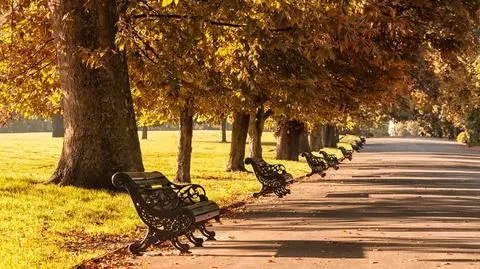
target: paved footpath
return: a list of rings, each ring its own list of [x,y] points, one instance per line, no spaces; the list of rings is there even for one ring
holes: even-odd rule
[[[362,269],[366,268],[393,269],[407,268],[418,269],[429,268],[480,269],[480,150],[468,149],[461,145],[434,139],[374,138],[368,140],[364,150],[354,155],[354,161],[344,161],[339,171],[329,171],[327,178],[309,177],[291,186],[292,194],[282,199],[271,197],[262,198],[246,206],[245,210],[213,226],[217,234],[217,241],[206,242],[204,248],[192,248],[192,256],[167,255],[142,258],[142,268],[289,268],[347,268]]]

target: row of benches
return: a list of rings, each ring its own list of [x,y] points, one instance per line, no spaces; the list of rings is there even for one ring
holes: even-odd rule
[[[148,230],[143,240],[131,244],[128,249],[133,253],[138,253],[153,245],[159,245],[166,241],[170,241],[173,245],[183,253],[188,252],[190,245],[180,242],[179,237],[184,236],[196,246],[202,246],[204,239],[194,236],[194,232],[198,230],[208,240],[215,240],[215,232],[207,230],[206,223],[212,219],[219,221],[220,213],[220,207],[214,202],[209,200],[203,187],[197,184],[178,185],[171,182],[160,172],[120,172],[113,175],[112,182],[115,187],[127,190],[130,195],[138,215],[147,226]],[[260,158],[247,158],[244,163],[252,165],[256,176],[262,185],[261,190],[253,197],[274,193],[280,198],[290,193],[287,185],[293,182],[293,176],[287,172],[284,166],[280,164],[269,164]],[[325,172],[330,166],[337,170],[340,160],[333,154],[329,154],[324,151],[319,151],[323,156],[316,156],[309,152],[302,153],[312,170],[309,175],[317,173],[325,177]],[[353,151],[339,147],[345,158],[351,159]],[[359,144],[352,145],[353,149],[359,150],[365,141],[364,140]]]
[[[271,193],[274,193],[280,198],[290,193],[290,190],[286,187],[293,182],[293,176],[286,171],[285,167],[281,164],[269,164],[261,158],[255,157],[257,158],[246,158],[244,163],[252,165],[254,171],[257,178],[262,185],[261,190],[252,196],[256,197]],[[317,156],[310,152],[304,152],[300,155],[305,158],[312,171],[306,175],[310,176],[314,174],[319,174],[322,178],[326,175],[325,171],[330,167],[336,170],[339,169],[339,163],[345,159],[352,160],[354,150],[359,151],[363,146],[366,140],[361,140],[358,142],[345,142],[337,144],[338,149],[342,152],[340,160],[336,154],[328,153],[324,150],[320,150],[319,152],[322,156]],[[347,144],[351,147],[349,148],[343,144]]]

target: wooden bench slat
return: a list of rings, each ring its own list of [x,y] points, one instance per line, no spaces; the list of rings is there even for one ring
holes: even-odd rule
[[[196,216],[195,219],[196,222],[202,222],[216,217],[220,215],[220,210],[215,210],[217,211],[213,211],[206,214]]]
[[[191,210],[194,215],[195,216],[210,212],[214,211],[219,210],[219,209],[218,205],[214,204],[210,205],[201,207],[198,207],[194,209],[191,209]]]

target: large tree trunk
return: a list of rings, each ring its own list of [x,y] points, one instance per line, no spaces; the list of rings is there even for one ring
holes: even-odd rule
[[[64,137],[64,120],[62,115],[60,114],[54,114],[52,117],[52,137]]]
[[[234,114],[232,126],[232,133],[230,154],[229,161],[227,167],[227,171],[246,171],[244,163],[246,143],[247,136],[248,132],[249,120],[249,114],[245,114],[240,112],[235,112]]]
[[[336,147],[336,145],[339,141],[338,134],[336,127],[332,125],[327,125],[325,131],[325,137],[324,146],[327,147]]]
[[[227,126],[227,122],[226,118],[223,118],[221,122],[221,130],[222,138],[221,142],[223,143],[227,143],[227,131],[226,133]]]
[[[261,106],[257,108],[255,113],[251,113],[250,116],[248,132],[249,138],[249,143],[250,157],[257,157],[262,158],[262,148],[261,139],[264,127],[265,119],[265,113],[264,108],[265,107]]]
[[[177,171],[175,179],[176,182],[189,183],[191,182],[190,172],[191,162],[192,143],[193,129],[193,114],[190,107],[190,102],[187,102],[184,108],[182,108],[180,116],[180,131],[179,146],[177,158]]]
[[[148,127],[146,126],[142,126],[142,140],[147,140],[148,138]]]
[[[277,138],[276,155],[276,159],[283,160],[291,160],[298,161],[298,156],[300,152],[302,142],[302,138],[305,134],[305,127],[303,123],[295,120],[284,121],[282,120],[277,122],[277,130],[276,134]]]
[[[63,148],[57,169],[49,181],[61,185],[71,185],[88,188],[113,188],[111,181],[112,174],[118,171],[143,171],[143,167],[133,106],[129,85],[128,70],[124,52],[120,52],[115,45],[116,24],[118,20],[116,1],[88,0],[50,0],[50,6],[52,10],[54,35],[56,43],[61,86],[63,93],[63,107],[65,126],[65,134]],[[95,66],[87,65],[85,55],[86,51],[99,55]]]

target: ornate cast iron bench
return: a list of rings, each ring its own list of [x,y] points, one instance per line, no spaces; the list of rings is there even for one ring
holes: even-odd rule
[[[340,166],[338,166],[340,162],[335,154],[330,154],[323,150],[320,150],[319,153],[322,154],[323,157],[327,163],[329,167],[331,167],[338,171],[339,167]]]
[[[349,141],[346,143],[350,143],[354,151],[359,152],[359,150],[363,148],[363,143],[360,141]]]
[[[350,161],[353,159],[353,150],[347,149],[343,146],[339,146],[338,149],[340,149],[342,153],[345,157],[346,158]]]
[[[115,187],[126,189],[129,193],[139,216],[143,222],[147,225],[148,231],[143,240],[131,244],[129,248],[132,253],[138,253],[145,249],[152,244],[158,245],[168,240],[172,242],[173,246],[178,249],[183,253],[188,252],[189,248],[188,244],[181,243],[178,238],[183,235],[196,246],[202,246],[203,242],[203,238],[197,238],[193,234],[197,228],[207,239],[214,240],[215,233],[206,229],[205,224],[208,220],[213,219],[219,220],[220,211],[218,206],[215,202],[209,201],[202,186],[195,184],[178,185],[171,182],[160,172],[120,172],[112,175],[112,182]]]
[[[290,193],[290,190],[286,188],[287,185],[293,182],[293,176],[287,172],[284,166],[280,164],[269,164],[265,162],[262,158],[246,158],[244,163],[252,165],[254,171],[257,178],[262,185],[262,187],[260,191],[252,195],[256,198],[271,193],[275,194],[280,198],[285,195]]]
[[[360,139],[360,141],[355,141],[355,144],[357,148],[356,152],[357,150],[357,152],[361,149],[363,149],[363,143]]]
[[[314,174],[318,174],[322,177],[325,177],[326,173],[323,171],[328,169],[328,165],[325,160],[321,157],[316,156],[314,155],[310,152],[304,152],[300,154],[302,155],[300,156],[305,157],[305,158],[308,164],[312,171],[306,176],[310,176]]]

